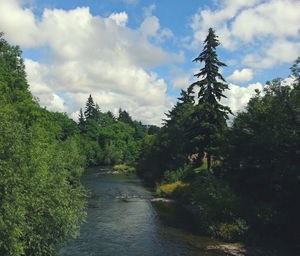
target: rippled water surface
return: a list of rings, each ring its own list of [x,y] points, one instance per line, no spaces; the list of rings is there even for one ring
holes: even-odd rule
[[[67,244],[58,251],[60,256],[132,256],[179,255],[197,255],[202,256],[223,255],[219,253],[215,254],[205,250],[205,246],[216,243],[208,238],[193,235],[191,231],[193,226],[187,213],[178,207],[170,204],[155,203],[151,203],[152,194],[145,189],[141,181],[134,175],[121,175],[105,174],[98,168],[94,168],[89,170],[83,175],[82,182],[91,193],[91,197],[89,200],[87,221],[81,227],[80,236]]]

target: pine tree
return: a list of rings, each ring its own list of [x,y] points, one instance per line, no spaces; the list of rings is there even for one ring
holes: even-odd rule
[[[90,93],[88,100],[87,100],[85,109],[84,114],[86,119],[96,119],[97,109],[96,111],[96,106],[92,97]]]
[[[219,72],[219,67],[226,66],[226,64],[220,61],[217,56],[216,47],[220,44],[214,31],[211,27],[204,42],[204,48],[198,57],[192,60],[196,62],[204,62],[204,67],[195,75],[199,80],[189,86],[188,92],[193,94],[193,90],[196,86],[199,89],[197,106],[193,115],[193,120],[190,131],[190,136],[192,136],[193,140],[197,142],[198,146],[197,151],[205,151],[208,168],[211,172],[212,161],[212,157],[217,151],[219,141],[223,130],[226,125],[226,121],[228,118],[228,114],[232,112],[229,107],[221,105],[219,102],[225,96],[223,93],[228,87],[224,78]],[[202,155],[203,155],[203,152],[198,152]]]

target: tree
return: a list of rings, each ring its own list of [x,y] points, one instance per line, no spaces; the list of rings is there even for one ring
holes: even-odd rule
[[[194,109],[193,101],[193,97],[189,96],[186,91],[182,90],[179,100],[169,113],[166,114],[167,118],[162,128],[151,126],[149,127],[148,134],[143,141],[142,146],[142,152],[139,163],[139,170],[145,179],[152,182],[162,179],[165,170],[174,171],[186,164],[188,162],[190,151],[190,144],[186,134],[186,125],[192,114]]]
[[[133,125],[133,121],[131,117],[126,110],[122,110],[120,107],[119,111],[119,115],[118,120],[119,121],[129,124],[131,126]]]
[[[243,199],[243,207],[246,218],[254,228],[261,235],[267,237],[271,235],[273,238],[278,237],[291,240],[297,237],[298,230],[294,228],[299,225],[299,206],[294,204],[300,192],[299,172],[300,160],[300,153],[299,149],[300,141],[300,131],[299,114],[300,106],[299,95],[299,87],[284,86],[283,79],[275,79],[266,85],[263,96],[258,92],[249,102],[244,112],[240,112],[236,117],[230,130],[228,144],[225,149],[226,154],[223,163],[224,163],[223,170],[227,170],[224,176],[228,179],[235,190]],[[298,243],[294,241],[291,243]]]
[[[192,60],[196,62],[204,62],[204,66],[195,76],[200,79],[189,86],[188,90],[189,94],[193,94],[193,90],[196,86],[199,88],[197,105],[193,114],[193,120],[190,129],[190,135],[194,143],[198,144],[196,148],[200,156],[205,152],[207,161],[208,169],[211,170],[212,162],[212,156],[217,154],[218,144],[222,136],[222,132],[226,126],[226,121],[228,118],[228,114],[231,113],[230,108],[220,104],[220,100],[226,96],[223,93],[228,87],[224,78],[219,72],[219,67],[226,66],[223,62],[219,61],[216,51],[216,47],[220,44],[214,31],[211,27],[204,42],[204,48],[198,57]]]
[[[76,124],[64,114],[58,113],[52,113],[40,107],[33,98],[29,90],[20,49],[15,46],[11,46],[3,39],[0,32],[0,165],[0,255],[19,256],[50,256],[55,255],[55,250],[59,244],[76,235],[78,227],[84,216],[84,190],[79,182],[79,177],[82,171],[82,157],[78,150]]]
[[[84,114],[86,119],[96,119],[97,113],[97,111],[96,106],[92,97],[90,93],[88,100],[87,100],[85,109]]]

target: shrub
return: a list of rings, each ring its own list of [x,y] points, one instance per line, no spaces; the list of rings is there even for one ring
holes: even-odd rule
[[[158,196],[162,196],[171,197],[174,192],[179,188],[187,187],[189,185],[180,181],[176,181],[176,182],[169,184],[162,185],[157,188],[156,193]]]
[[[248,229],[248,226],[244,220],[239,218],[240,219],[236,219],[234,223],[222,223],[210,225],[208,230],[211,235],[218,237],[225,241],[230,242],[241,240],[245,234]]]

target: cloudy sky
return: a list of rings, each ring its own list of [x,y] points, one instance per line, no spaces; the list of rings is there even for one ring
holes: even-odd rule
[[[192,76],[201,65],[192,61],[202,50],[203,42],[209,27],[214,27],[222,45],[218,49],[219,58],[228,65],[222,72],[230,86],[225,103],[229,105],[235,112],[241,110],[256,89],[262,89],[266,81],[278,77],[286,78],[290,74],[289,67],[300,54],[300,0],[294,0],[177,0],[43,0],[0,0],[0,31],[5,32],[5,38],[12,44],[20,45],[23,51],[28,79],[33,95],[39,98],[40,104],[54,111],[66,112],[73,118],[77,117],[79,108],[83,107],[90,93],[103,111],[111,110],[116,113],[119,107],[127,110],[134,118],[149,124],[160,124],[165,112],[174,104],[181,88],[185,88],[194,81]]]

